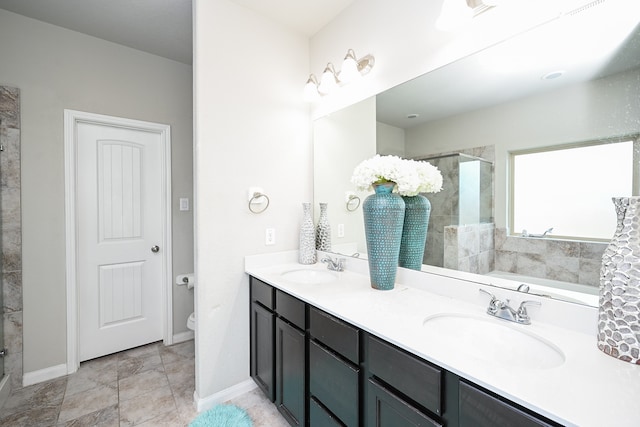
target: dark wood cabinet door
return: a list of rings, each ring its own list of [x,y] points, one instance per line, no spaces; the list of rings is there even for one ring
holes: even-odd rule
[[[526,412],[511,404],[495,397],[483,391],[468,383],[461,381],[459,388],[459,427],[545,427],[558,426],[558,424],[544,420]]]
[[[400,398],[388,390],[374,379],[369,379],[367,387],[368,387],[367,417],[367,427],[442,427],[442,425]]]
[[[275,322],[275,314],[256,303],[252,303],[251,307],[250,340],[250,374],[256,383],[270,400],[274,402],[275,396],[274,332]]]
[[[276,398],[275,402],[282,415],[286,418],[291,426],[305,426],[305,401],[306,397],[305,366],[306,359],[305,348],[305,333],[299,330],[282,319],[277,317],[276,322]]]
[[[345,425],[349,427],[357,427],[359,423],[359,399],[360,395],[359,386],[359,368],[314,341],[310,341],[309,350],[310,394],[320,402]]]

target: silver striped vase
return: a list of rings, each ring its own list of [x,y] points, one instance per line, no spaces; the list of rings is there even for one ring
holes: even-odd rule
[[[609,355],[630,363],[640,364],[640,197],[622,197],[613,199],[617,215],[617,226],[614,236],[603,254],[600,278],[599,308],[597,345],[600,350]]]

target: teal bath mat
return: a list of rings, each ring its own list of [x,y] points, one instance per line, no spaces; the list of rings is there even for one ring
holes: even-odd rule
[[[197,416],[189,425],[189,427],[252,427],[252,423],[251,419],[245,410],[233,405],[218,405],[213,408]]]

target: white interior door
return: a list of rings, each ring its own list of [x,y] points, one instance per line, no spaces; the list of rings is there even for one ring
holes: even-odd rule
[[[163,304],[162,297],[163,275],[163,203],[162,142],[158,133],[100,123],[78,122],[76,128],[77,147],[76,200],[78,333],[79,362],[163,339]]]

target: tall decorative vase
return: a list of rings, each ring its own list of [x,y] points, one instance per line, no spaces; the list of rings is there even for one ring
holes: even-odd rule
[[[328,218],[327,211],[327,203],[320,203],[320,211],[319,220],[318,224],[316,228],[316,233],[315,242],[317,250],[326,251],[331,251],[331,230]]]
[[[303,209],[303,219],[300,230],[299,237],[299,264],[314,264],[316,261],[315,234],[315,229],[311,212],[311,203],[305,202],[307,203],[302,203]]]
[[[402,196],[405,203],[405,209],[403,229],[399,257],[399,266],[402,267],[421,271],[427,235],[428,223],[430,215],[431,205],[428,199],[420,194],[415,196]]]
[[[375,193],[367,197],[363,204],[363,209],[365,230],[371,286],[375,289],[384,290],[394,289],[404,219],[405,203],[399,195],[392,193],[395,183],[389,182],[387,183],[374,185]]]
[[[605,353],[618,359],[640,365],[640,314],[639,310],[640,290],[640,197],[622,197],[613,199],[617,215],[617,226],[614,236],[603,254],[600,278],[599,312],[598,325],[598,348]]]

